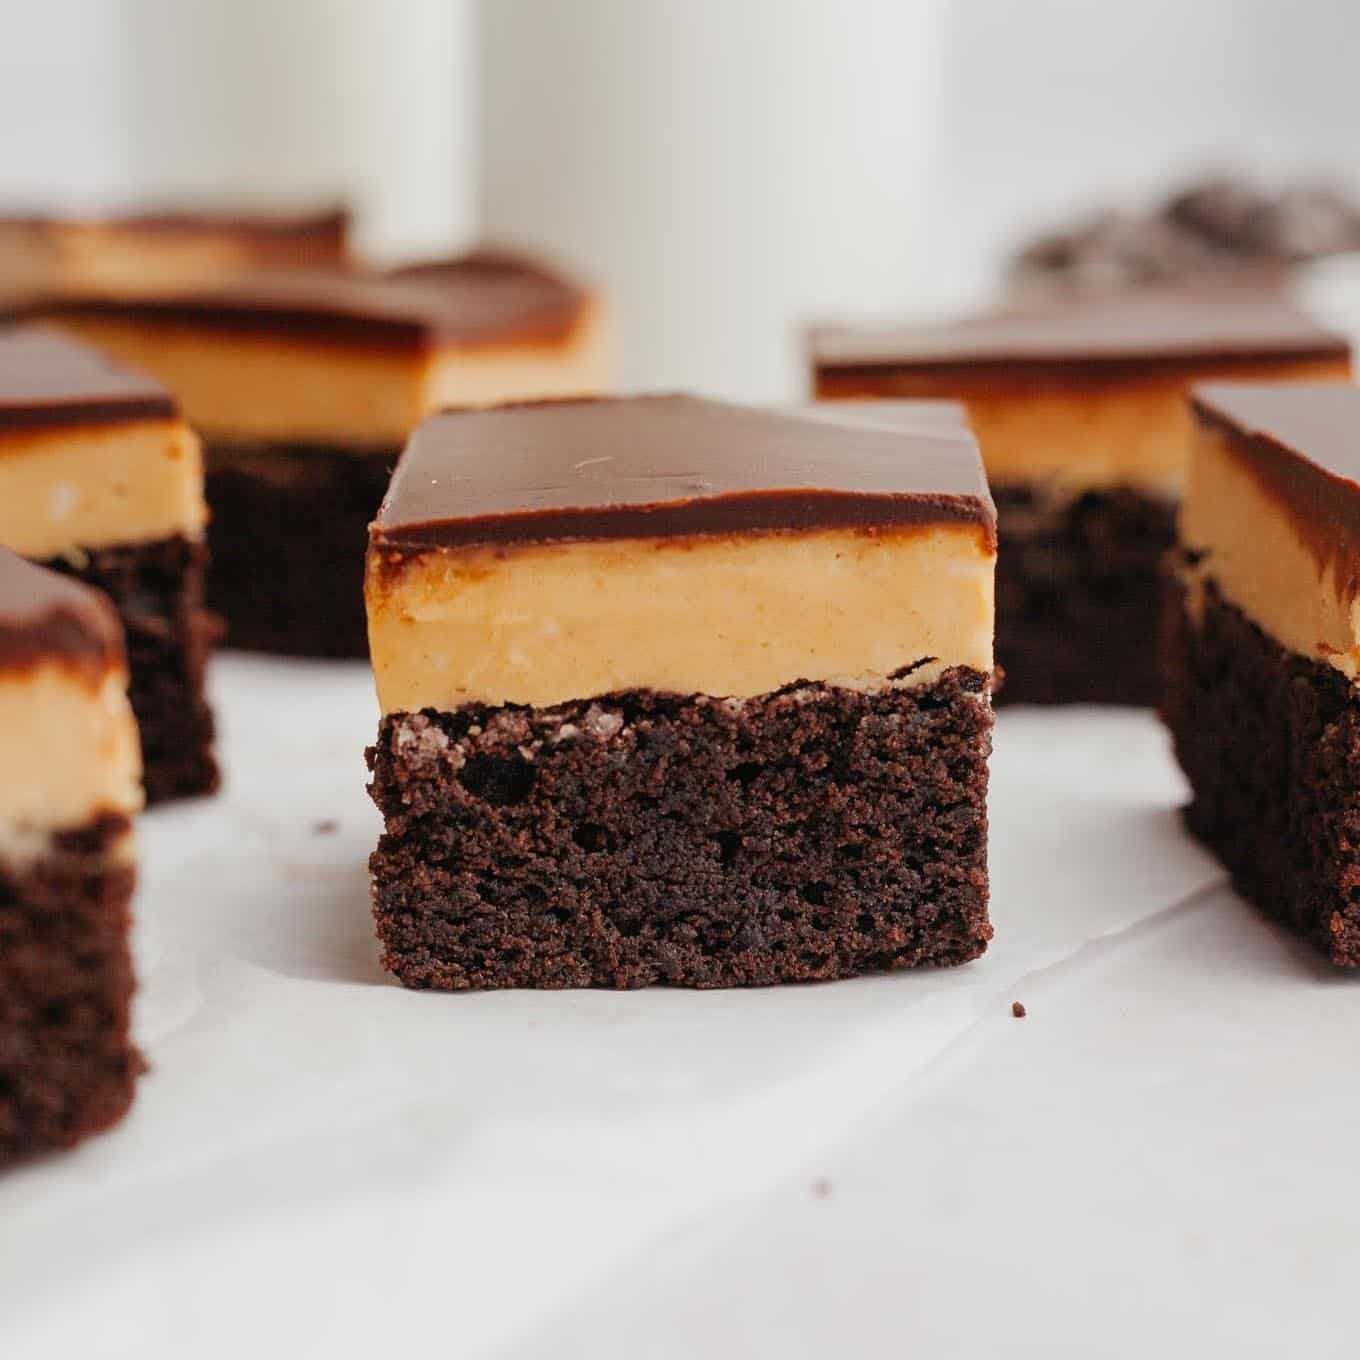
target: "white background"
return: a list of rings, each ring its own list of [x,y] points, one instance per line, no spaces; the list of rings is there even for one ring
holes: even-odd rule
[[[627,386],[683,386],[756,399],[785,399],[802,386],[794,328],[812,314],[938,309],[976,299],[992,283],[998,256],[1031,230],[1106,196],[1136,202],[1203,168],[1233,163],[1283,176],[1329,170],[1358,175],[1360,7],[1327,0],[1146,0],[1136,5],[1070,0],[332,0],[0,0],[0,201],[125,202],[211,197],[294,204],[347,195],[359,206],[364,244],[385,257],[465,244],[481,233],[546,249],[610,289],[621,321],[620,378]]]

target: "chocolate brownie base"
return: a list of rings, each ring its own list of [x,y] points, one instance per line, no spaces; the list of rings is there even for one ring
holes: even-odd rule
[[[212,510],[208,596],[210,607],[226,620],[228,646],[287,655],[335,658],[367,658],[367,637],[363,598],[363,578],[368,526],[381,504],[399,449],[357,453],[296,445],[232,446],[218,444],[207,446],[206,495]]]
[[[116,1122],[128,1108],[142,1063],[128,1036],[133,977],[128,942],[134,870],[130,862],[109,861],[108,852],[128,830],[127,819],[109,815],[78,831],[59,834],[37,859],[20,864],[0,858],[0,1167],[39,1152],[68,1147]]]
[[[1337,965],[1360,966],[1360,701],[1352,684],[1336,668],[1285,650],[1206,582],[1199,623],[1192,618],[1187,589],[1177,575],[1168,572],[1162,643],[1164,690],[1161,713],[1172,734],[1176,756],[1189,781],[1193,797],[1184,814],[1187,827],[1224,862],[1240,895],[1311,941]]]
[[[1175,539],[1175,505],[1129,488],[1089,492],[1068,503],[1051,502],[1031,488],[1003,485],[992,489],[998,508],[1000,542],[996,581],[997,625],[996,652],[1005,680],[997,699],[1009,703],[1094,703],[1154,706],[1158,695],[1156,651],[1160,561]]]
[[[205,695],[205,669],[217,626],[203,607],[204,546],[181,537],[109,548],[42,563],[104,591],[117,609],[125,631],[130,675],[129,697],[140,731],[147,800],[149,804],[213,792],[221,781],[213,752],[214,720]]]
[[[977,671],[956,668],[920,690],[896,686],[869,693],[805,683],[742,702],[634,691],[542,709],[470,707],[387,716],[368,758],[386,830],[371,860],[374,910],[385,964],[406,986],[441,989],[592,986],[630,988],[656,983],[708,987],[829,979],[923,964],[953,965],[978,957],[989,940],[986,796],[992,717],[986,679]]]

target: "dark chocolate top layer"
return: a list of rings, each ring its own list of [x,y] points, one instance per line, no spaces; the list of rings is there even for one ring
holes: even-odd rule
[[[1290,516],[1318,563],[1334,572],[1340,588],[1353,598],[1360,593],[1360,387],[1349,384],[1250,384],[1226,382],[1199,386],[1192,391],[1192,403],[1200,421],[1223,432],[1232,440],[1235,452],[1248,463],[1259,482]]]
[[[1360,386],[1347,383],[1285,383],[1277,384],[1223,382],[1198,385],[1190,395],[1198,417],[1243,439],[1275,447],[1281,454],[1312,465],[1340,484],[1333,489],[1360,496]]]
[[[98,423],[150,417],[175,416],[176,406],[167,390],[148,376],[116,364],[98,351],[55,330],[39,326],[23,325],[0,328],[0,434],[18,429]]]
[[[520,404],[493,409],[440,413],[422,424],[409,441],[371,534],[374,546],[413,550],[443,546],[685,536],[698,534],[889,526],[951,522],[975,523],[995,543],[995,513],[974,439],[966,429],[886,429],[857,421],[739,406],[679,394]]]
[[[917,432],[926,434],[967,432],[971,429],[965,404],[957,401],[934,399],[856,399],[815,402],[795,409],[800,415],[834,423],[862,425],[909,433]]]
[[[23,670],[48,661],[74,666],[97,679],[113,664],[123,661],[123,632],[115,610],[102,594],[58,573],[37,566],[0,547],[0,672]]]
[[[44,310],[51,315],[104,315],[127,320],[173,323],[218,331],[296,335],[342,342],[419,346],[441,342],[469,343],[566,333],[576,321],[586,300],[580,289],[536,264],[504,255],[477,253],[379,274],[340,269],[261,270],[212,288],[126,299],[91,298],[58,303]]]
[[[930,367],[952,365],[1017,365],[1061,362],[1130,363],[1180,358],[1235,358],[1314,355],[1344,357],[1350,351],[1345,339],[1326,330],[1284,296],[1268,291],[1229,289],[1173,292],[1147,290],[1075,301],[1045,308],[1002,310],[950,323],[900,328],[821,327],[812,333],[812,354],[817,367]]]

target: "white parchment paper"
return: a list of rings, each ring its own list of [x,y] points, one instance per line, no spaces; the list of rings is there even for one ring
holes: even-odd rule
[[[222,797],[146,817],[138,929],[140,1038],[153,1065],[128,1122],[108,1137],[0,1179],[0,1357],[204,1357],[420,1354],[546,1357],[912,1355],[939,1357],[1343,1354],[1354,1344],[1353,1291],[1360,1263],[1357,1054],[1360,986],[1338,977],[1232,897],[1214,863],[1183,836],[1174,811],[1184,791],[1152,715],[1091,710],[1005,713],[998,729],[991,801],[995,943],[982,961],[960,970],[752,992],[410,994],[383,978],[369,922],[365,860],[378,832],[361,756],[377,715],[363,666],[289,664],[227,656],[214,673],[228,779]]]

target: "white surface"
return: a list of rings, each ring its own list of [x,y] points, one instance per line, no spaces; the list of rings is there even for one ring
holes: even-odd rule
[[[1354,1078],[1356,990],[1234,900],[1213,863],[1180,835],[1174,811],[1182,790],[1150,715],[1093,712],[1004,714],[998,734],[993,790],[994,946],[968,968],[803,988],[721,993],[411,995],[383,980],[369,925],[364,862],[377,831],[360,756],[375,719],[364,669],[223,659],[216,673],[230,783],[222,798],[145,819],[139,1031],[154,1069],[118,1132],[0,1180],[0,1355],[10,1358],[443,1355],[614,1356],[909,1354],[936,1357],[1353,1354],[1353,1284],[1359,1264]]]

